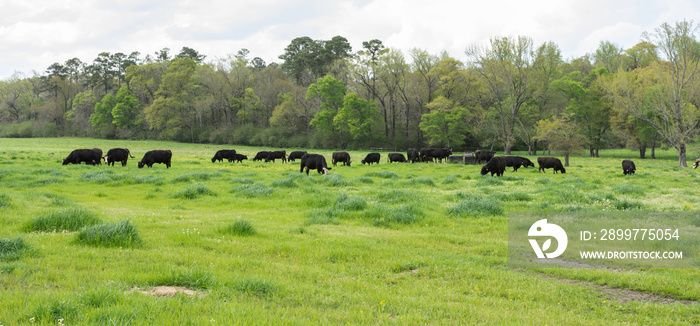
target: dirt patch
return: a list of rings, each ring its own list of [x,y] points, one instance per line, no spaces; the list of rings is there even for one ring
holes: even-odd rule
[[[607,285],[601,285],[588,281],[575,280],[556,277],[549,275],[543,275],[543,277],[569,284],[583,286],[591,288],[595,290],[599,293],[599,297],[607,300],[616,301],[621,303],[636,302],[644,302],[662,304],[686,304],[684,305],[698,304],[698,301],[683,299],[679,299],[651,293],[647,292],[630,290],[628,289],[614,288]]]
[[[185,287],[173,286],[157,286],[149,290],[143,290],[137,287],[136,287],[126,292],[129,293],[138,292],[147,295],[165,297],[169,297],[174,296],[180,293],[188,296],[195,297],[200,297],[204,296],[204,293],[192,290]]]

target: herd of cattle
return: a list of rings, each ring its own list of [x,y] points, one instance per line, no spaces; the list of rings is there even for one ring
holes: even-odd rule
[[[294,151],[287,155],[285,150],[279,151],[261,151],[256,154],[252,161],[273,162],[277,159],[281,159],[283,163],[301,159],[300,172],[304,172],[308,175],[310,170],[316,170],[324,175],[330,170],[323,155],[309,153],[305,151]],[[112,148],[103,156],[102,150],[98,148],[91,149],[75,149],[63,161],[63,165],[85,163],[91,165],[98,165],[104,161],[107,165],[113,166],[115,162],[121,162],[122,166],[126,166],[128,158],[134,158],[127,148]],[[473,155],[475,163],[485,163],[481,170],[482,175],[488,174],[502,176],[507,167],[512,167],[515,173],[519,167],[535,167],[534,163],[527,158],[516,156],[494,156],[496,152],[477,150]],[[422,148],[418,150],[411,148],[407,149],[406,156],[401,153],[387,153],[388,162],[441,162],[448,159],[453,154],[451,147],[443,148]],[[152,150],[145,153],[142,159],[138,163],[138,168],[145,166],[152,167],[154,163],[165,164],[168,169],[171,165],[172,152],[168,150]],[[549,157],[539,157],[537,161],[540,172],[546,172],[545,169],[552,168],[554,173],[567,173],[559,158]],[[221,162],[225,159],[229,162],[241,162],[248,159],[248,157],[233,150],[218,150],[210,161]],[[350,154],[346,152],[332,152],[332,165],[337,167],[337,163],[341,163],[345,166],[351,166]],[[366,155],[360,163],[370,165],[374,163],[380,164],[381,153],[374,152]],[[623,175],[634,174],[636,170],[633,160],[622,160]],[[698,158],[692,168],[697,168],[700,163]]]

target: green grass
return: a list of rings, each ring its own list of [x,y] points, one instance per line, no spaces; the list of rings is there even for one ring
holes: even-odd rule
[[[226,226],[223,232],[227,234],[230,234],[238,236],[247,236],[254,235],[257,233],[251,222],[247,220],[243,219],[237,219],[236,221]]]
[[[104,223],[88,227],[82,230],[76,235],[75,240],[78,243],[86,245],[104,247],[137,247],[141,245],[142,241],[135,226],[128,220],[123,220],[116,223]]]
[[[186,144],[168,142],[62,138],[40,139],[0,139],[0,253],[0,325],[57,325],[60,318],[65,325],[270,325],[282,324],[441,325],[515,325],[554,324],[676,325],[700,323],[700,304],[671,304],[642,300],[623,301],[600,290],[602,284],[611,291],[630,290],[675,299],[700,300],[700,271],[693,269],[606,270],[602,269],[512,269],[507,266],[507,217],[510,212],[590,210],[700,211],[699,170],[679,168],[672,150],[656,152],[659,159],[635,159],[638,172],[633,176],[622,176],[620,160],[637,157],[635,151],[619,150],[602,151],[600,159],[573,155],[566,174],[541,173],[534,169],[507,170],[503,177],[480,176],[480,165],[422,163],[336,166],[327,175],[299,173],[299,163],[210,163],[211,156],[217,149],[232,148],[250,157],[258,151],[272,148]],[[128,147],[137,160],[150,149],[172,149],[174,162],[169,170],[161,164],[139,170],[132,161],[125,167],[61,165],[61,161],[72,149]],[[131,291],[160,285],[179,286],[195,290],[202,295],[161,297]],[[700,145],[689,146],[689,157],[700,156]],[[348,151],[357,160],[369,151]],[[333,149],[313,151],[329,157]],[[89,215],[92,222],[76,222]]]
[[[79,207],[69,207],[63,209],[55,210],[32,219],[26,223],[23,229],[27,232],[40,232],[73,231],[77,231],[86,226],[93,225],[100,221],[95,213],[85,208]]]

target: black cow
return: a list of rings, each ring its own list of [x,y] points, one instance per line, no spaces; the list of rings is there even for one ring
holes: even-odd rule
[[[476,150],[475,153],[476,164],[483,162],[489,162],[494,155],[495,155],[495,151],[488,151]]]
[[[253,161],[260,161],[265,159],[269,156],[270,152],[271,151],[259,151],[253,159]]]
[[[229,162],[232,162],[236,161],[240,163],[242,163],[242,160],[246,160],[249,158],[245,155],[239,154],[233,154],[231,160],[230,158]]]
[[[230,163],[233,159],[233,155],[237,154],[236,153],[236,150],[218,150],[215,154],[213,158],[211,160],[213,164],[216,161],[223,162],[223,159],[227,159]]]
[[[154,163],[160,163],[165,164],[168,169],[171,165],[172,152],[169,150],[151,150],[146,153],[142,159],[138,164],[138,168],[143,168],[144,164],[150,168],[151,168]]]
[[[366,157],[360,162],[363,164],[367,163],[365,164],[372,165],[370,164],[375,163],[379,164],[380,158],[381,157],[379,153],[373,152],[375,153],[370,153],[366,155]]]
[[[630,175],[635,173],[636,171],[636,167],[633,161],[631,160],[623,160],[622,162],[623,174],[626,175]]]
[[[504,174],[506,166],[506,157],[493,157],[484,165],[481,170],[481,174],[484,175],[490,172],[492,177],[495,173],[497,176],[501,176]]]
[[[448,147],[443,148],[425,148],[421,149],[420,155],[422,160],[425,161],[436,159],[441,163],[443,159],[447,159],[452,153],[452,148]]]
[[[328,167],[324,156],[319,154],[312,154],[306,153],[301,158],[301,164],[300,173],[306,170],[306,174],[309,175],[309,170],[316,169],[320,173],[326,175],[328,171],[332,169]]]
[[[79,164],[84,161],[87,165],[96,165],[101,163],[102,157],[102,150],[97,148],[91,149],[78,149],[74,150],[64,159],[62,163],[63,165],[72,164]]]
[[[526,168],[531,166],[534,167],[534,163],[532,162],[528,159],[523,157],[515,156],[507,156],[505,157],[506,161],[506,166],[511,167],[513,167],[513,172],[517,172],[517,169],[521,167],[522,166]]]
[[[286,161],[286,151],[282,150],[284,151],[274,151],[270,152],[268,156],[265,158],[265,162],[269,162],[270,161],[274,162],[276,158],[277,159],[282,159],[282,162],[285,163]]]
[[[349,153],[345,152],[333,152],[332,155],[332,162],[333,166],[336,166],[338,162],[342,162],[343,164],[347,166],[351,166],[351,159]]]
[[[400,153],[389,153],[388,155],[389,163],[396,162],[407,162],[407,161],[404,155]]]
[[[548,157],[539,157],[538,159],[539,171],[544,172],[546,173],[545,169],[549,168],[553,168],[554,174],[555,172],[556,175],[557,171],[561,171],[561,173],[566,173],[566,171],[561,162],[558,158]]]
[[[419,154],[417,150],[413,148],[409,148],[407,151],[407,155],[408,159],[411,163],[416,163],[414,162],[418,161],[420,162],[420,158]]]
[[[129,149],[121,148],[111,148],[103,158],[106,164],[113,166],[115,162],[121,162],[123,167],[126,165],[129,157],[134,158],[130,153]]]
[[[299,159],[305,154],[307,154],[307,151],[294,151],[289,154],[288,159],[287,157],[288,162],[293,162],[297,159]]]

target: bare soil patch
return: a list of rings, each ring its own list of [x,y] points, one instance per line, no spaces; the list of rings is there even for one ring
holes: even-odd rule
[[[182,294],[193,297],[200,297],[204,296],[204,293],[189,289],[185,287],[173,286],[157,286],[149,290],[143,290],[137,287],[135,287],[126,293],[131,293],[136,292],[141,293],[147,295],[165,297],[169,297],[174,296],[178,294]]]

